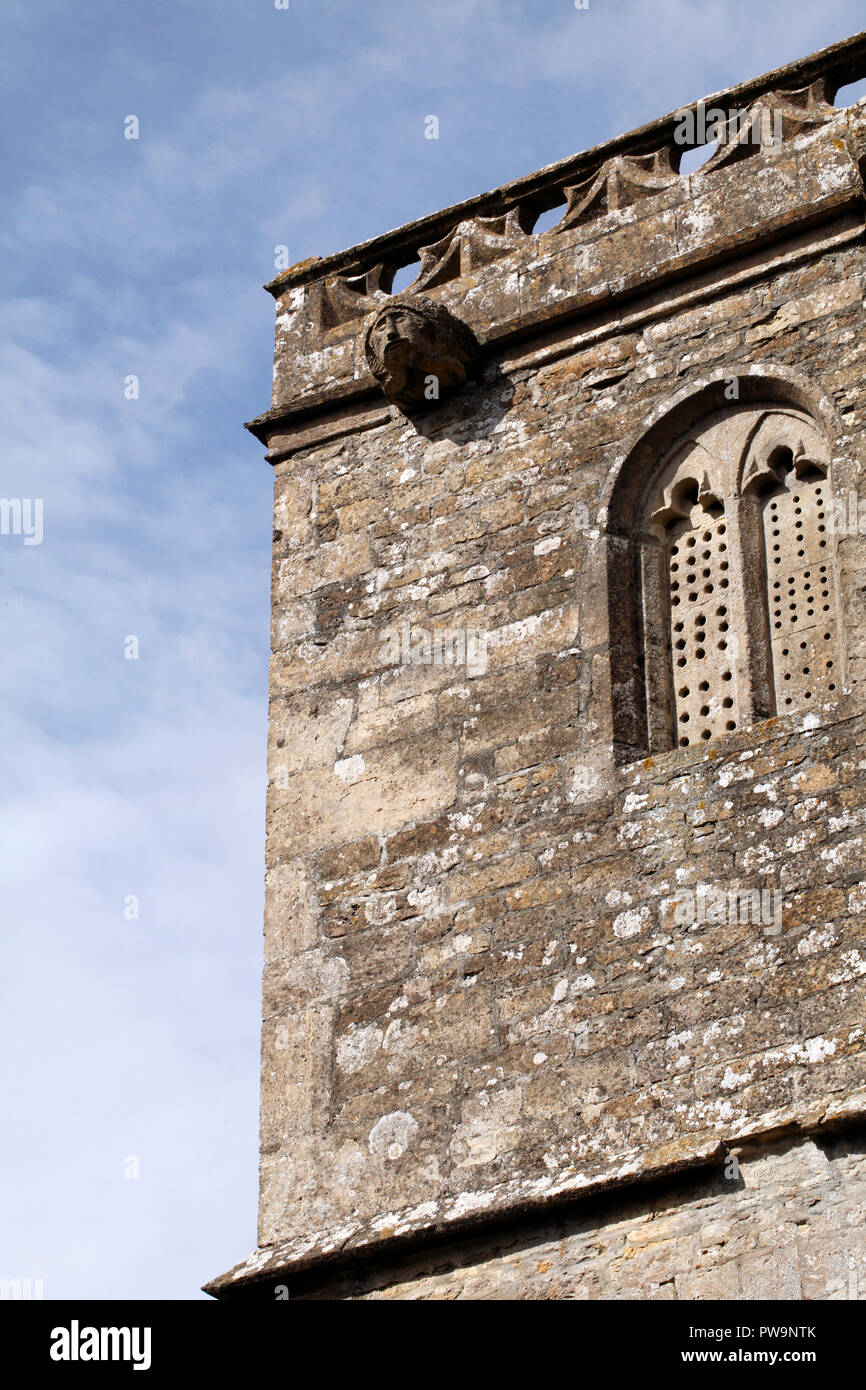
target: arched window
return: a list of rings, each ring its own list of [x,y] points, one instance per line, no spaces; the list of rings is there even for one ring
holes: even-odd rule
[[[830,444],[806,410],[757,400],[710,411],[661,447],[654,458],[645,447],[617,502],[621,530],[610,553],[611,641],[615,731],[625,754],[704,744],[759,719],[811,709],[832,699],[841,688],[839,630],[829,487]],[[630,524],[623,514],[624,499],[631,513]]]

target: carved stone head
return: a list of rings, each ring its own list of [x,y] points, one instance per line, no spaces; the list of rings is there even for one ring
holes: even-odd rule
[[[424,296],[407,294],[392,296],[371,318],[365,333],[365,353],[369,367],[389,401],[406,411],[434,403],[444,394],[463,385],[476,367],[479,355],[478,344],[471,330],[442,305]]]

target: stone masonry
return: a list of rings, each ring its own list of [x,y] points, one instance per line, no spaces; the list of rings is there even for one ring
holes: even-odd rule
[[[866,75],[866,34],[337,256],[301,263],[267,286],[278,304],[273,407],[250,425],[276,471],[263,1029],[259,1250],[206,1288],[217,1297],[411,1298],[861,1298],[866,1296],[866,1038],[864,1032],[866,836],[866,102],[834,105],[838,89]],[[714,110],[715,153],[692,175],[677,173],[683,150],[703,142]],[[392,300],[395,271],[417,260],[416,281]],[[537,218],[559,206],[560,221],[536,235]]]

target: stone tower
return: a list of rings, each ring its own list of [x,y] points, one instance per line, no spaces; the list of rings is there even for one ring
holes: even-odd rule
[[[219,1298],[845,1298],[866,1296],[866,1063],[863,998],[866,969],[866,539],[866,104],[833,105],[838,89],[866,75],[866,34],[341,254],[296,265],[268,286],[277,303],[273,407],[250,425],[276,472],[263,1030],[259,1250],[207,1288]],[[713,155],[690,176],[677,172],[684,149],[715,141]],[[409,290],[389,295],[396,271],[420,262]],[[558,207],[560,220],[536,233],[538,219]]]

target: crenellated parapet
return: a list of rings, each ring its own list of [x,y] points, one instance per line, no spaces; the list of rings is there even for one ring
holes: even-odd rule
[[[863,205],[863,169],[866,158],[866,107],[833,105],[838,89],[866,75],[866,36],[861,35],[813,57],[686,106],[623,136],[339,254],[305,261],[277,276],[267,287],[278,301],[273,408],[249,426],[264,442],[297,413],[336,407],[374,395],[375,385],[364,351],[364,333],[372,317],[388,302],[397,272],[417,261],[418,273],[400,296],[427,295],[461,318],[483,345],[496,346],[540,326],[604,309],[607,305],[760,244]],[[693,174],[679,172],[685,152],[712,143],[716,150]],[[540,218],[558,207],[563,213],[554,225],[535,231]],[[820,159],[810,149],[814,140],[821,142]]]

